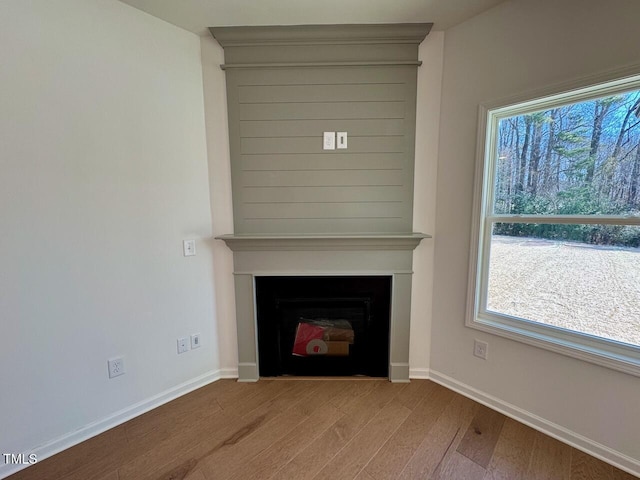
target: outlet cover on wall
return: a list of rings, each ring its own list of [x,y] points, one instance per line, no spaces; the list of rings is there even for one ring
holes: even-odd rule
[[[189,349],[189,339],[188,337],[184,337],[177,340],[177,350],[178,354],[184,353],[188,351]]]
[[[474,356],[485,360],[487,359],[488,349],[488,344],[489,343],[478,340],[474,340]]]
[[[196,254],[195,240],[190,239],[188,240],[183,240],[183,252],[185,257],[188,256],[195,256]]]
[[[191,335],[191,349],[195,349],[200,347],[201,346],[200,333]]]
[[[324,132],[323,135],[323,149],[326,150],[335,150],[335,146],[336,140],[335,132]]]
[[[123,357],[121,357],[108,360],[108,368],[109,378],[113,378],[124,374],[125,372],[124,360]]]

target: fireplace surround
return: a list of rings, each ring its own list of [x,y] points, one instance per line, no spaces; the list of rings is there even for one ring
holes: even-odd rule
[[[409,338],[413,250],[426,235],[419,233],[409,234],[329,235],[224,235],[216,238],[224,241],[234,253],[234,277],[238,342],[238,376],[240,381],[256,381],[260,378],[256,305],[256,278],[268,276],[297,276],[302,277],[335,276],[388,276],[391,280],[391,300],[389,333],[388,378],[393,382],[409,382]]]

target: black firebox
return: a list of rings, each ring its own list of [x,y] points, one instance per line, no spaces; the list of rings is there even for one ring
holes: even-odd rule
[[[387,377],[389,372],[389,344],[391,293],[391,276],[265,276],[256,278],[256,293],[259,363],[259,375],[264,376],[295,375],[300,376],[344,376],[363,375],[375,377]]]

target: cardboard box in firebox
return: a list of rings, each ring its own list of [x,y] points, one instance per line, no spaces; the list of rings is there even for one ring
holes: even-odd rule
[[[296,356],[349,356],[349,346],[354,343],[354,331],[350,323],[346,320],[313,319],[313,320],[301,318],[297,327],[292,354]]]

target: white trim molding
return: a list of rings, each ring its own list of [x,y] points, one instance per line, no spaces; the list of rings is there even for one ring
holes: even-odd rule
[[[219,370],[218,371],[219,375],[219,379],[237,379],[238,377],[238,368],[224,368]]]
[[[427,368],[416,368],[414,369],[410,369],[409,374],[410,379],[423,380],[429,379],[430,377],[430,370]]]
[[[430,369],[429,379],[460,394],[486,406],[532,428],[601,460],[633,475],[640,477],[640,461],[625,455],[568,429],[477,389],[439,372]]]

